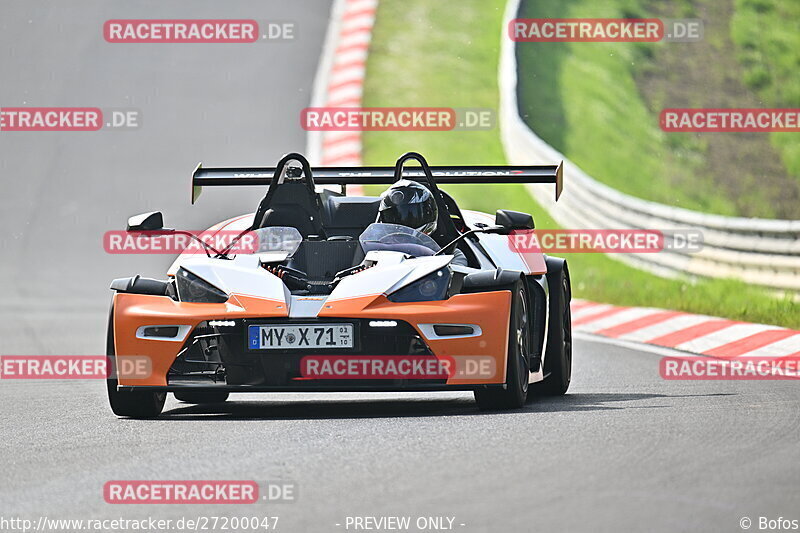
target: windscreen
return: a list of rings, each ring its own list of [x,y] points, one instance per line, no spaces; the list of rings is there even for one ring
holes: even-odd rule
[[[257,240],[254,249],[254,253],[285,253],[290,257],[297,251],[302,241],[302,236],[296,228],[292,227],[286,227],[276,226],[274,227],[267,227],[258,229],[253,232]]]
[[[359,241],[365,254],[376,250],[395,251],[402,252],[416,257],[433,255],[442,248],[429,236],[413,228],[397,224],[373,223],[360,235]]]

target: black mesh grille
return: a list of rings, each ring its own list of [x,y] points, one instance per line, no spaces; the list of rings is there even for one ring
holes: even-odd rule
[[[314,319],[313,323],[350,323],[354,324],[355,346],[351,349],[277,350],[249,350],[247,346],[247,328],[251,325],[275,323],[280,324],[298,323],[308,325],[309,319],[284,319],[256,319],[238,320],[235,327],[213,328],[204,321],[187,340],[180,355],[171,367],[168,377],[169,384],[192,382],[215,383],[231,385],[278,385],[313,386],[320,383],[314,380],[300,380],[300,360],[307,355],[358,355],[381,356],[404,355],[433,355],[430,349],[409,323],[397,320],[397,327],[369,327],[370,320],[348,319]],[[347,384],[370,385],[372,381],[362,380],[325,380],[325,385],[338,385]],[[377,384],[385,385],[404,380],[375,380]],[[436,383],[440,380],[415,380],[414,383]]]

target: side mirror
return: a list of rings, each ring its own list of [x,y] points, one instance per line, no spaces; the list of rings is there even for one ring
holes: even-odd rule
[[[519,230],[530,230],[534,229],[534,222],[533,218],[530,214],[514,211],[501,209],[496,211],[496,217],[495,221],[496,225],[501,226],[508,231]]]
[[[132,232],[143,231],[156,231],[163,230],[163,217],[162,213],[157,211],[132,216],[128,219],[126,231]]]

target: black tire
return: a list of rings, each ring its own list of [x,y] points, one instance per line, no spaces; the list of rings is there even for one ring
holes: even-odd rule
[[[505,388],[491,388],[474,390],[474,396],[479,408],[485,410],[515,409],[523,406],[526,402],[528,391],[530,339],[529,314],[529,308],[526,289],[524,282],[520,280],[507,288],[512,294],[509,334],[509,342]]]
[[[174,395],[177,400],[188,403],[197,404],[222,403],[228,399],[230,393],[221,391],[205,392],[183,391],[181,392],[175,392]]]
[[[545,380],[531,385],[531,394],[537,396],[557,396],[566,394],[570,384],[572,365],[572,342],[570,305],[571,291],[568,273],[565,268],[554,273],[553,279],[548,279],[551,295],[547,345],[544,364]]]
[[[107,380],[107,387],[109,402],[112,410],[116,416],[143,419],[157,417],[162,411],[166,397],[166,393],[162,392],[138,391],[117,391],[118,381],[115,376],[110,376]],[[113,306],[112,306],[108,322],[107,343],[107,354],[113,370],[114,366],[115,348],[113,330]]]

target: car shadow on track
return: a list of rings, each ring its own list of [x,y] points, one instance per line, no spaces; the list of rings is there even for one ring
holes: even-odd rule
[[[539,397],[529,398],[526,408],[536,412],[590,411],[603,410],[668,408],[676,406],[671,403],[666,402],[639,404],[619,404],[625,402],[649,400],[663,400],[725,396],[734,395],[734,393],[681,394],[616,393],[577,393],[556,397]]]
[[[221,404],[194,405],[182,403],[159,416],[157,420],[273,420],[387,418],[404,417],[470,416],[491,414],[515,415],[554,412],[596,411],[601,410],[670,408],[675,406],[668,400],[695,397],[724,396],[728,393],[687,395],[632,393],[575,393],[559,397],[539,398],[532,399],[520,409],[505,411],[480,411],[469,396],[444,399],[351,399],[337,400],[237,401],[233,399]]]

